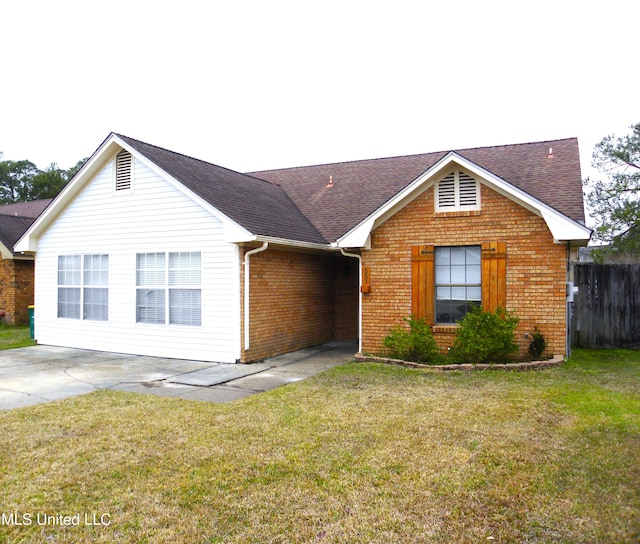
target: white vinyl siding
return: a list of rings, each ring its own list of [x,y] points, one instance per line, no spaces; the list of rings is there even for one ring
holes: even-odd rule
[[[451,172],[439,181],[436,185],[436,211],[439,212],[468,210],[475,210],[480,209],[480,189],[478,181],[466,172],[459,170]]]
[[[115,161],[111,160],[84,188],[41,237],[38,243],[36,271],[36,335],[38,343],[155,356],[232,363],[240,357],[240,255],[237,246],[224,241],[223,223],[207,209],[137,159],[133,161],[135,191],[117,194],[113,190]],[[58,287],[56,273],[58,255],[90,255],[109,255],[108,321],[62,319],[58,317]],[[176,288],[173,303],[175,310],[162,324],[137,323],[137,255],[152,253],[165,255],[198,253],[200,257],[200,286],[193,286],[195,273],[189,266],[179,285],[163,285],[165,316],[171,303],[170,289]],[[200,290],[200,326],[176,326],[187,321],[195,322],[193,308],[198,304],[193,289]],[[62,285],[62,288],[73,288],[81,285]],[[172,273],[166,270],[167,283]],[[175,319],[176,324],[170,324],[168,319]]]

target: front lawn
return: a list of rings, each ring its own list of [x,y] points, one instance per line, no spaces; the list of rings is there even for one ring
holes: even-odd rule
[[[59,402],[0,412],[0,542],[179,542],[183,543],[312,542],[477,543],[481,542],[580,543],[636,542],[640,533],[640,351],[577,351],[573,359],[562,367],[534,372],[434,372],[367,363],[347,364],[305,381],[224,405],[105,391]]]
[[[35,345],[35,343],[30,337],[30,330],[29,326],[9,326],[0,323],[0,350],[7,349],[30,346]]]

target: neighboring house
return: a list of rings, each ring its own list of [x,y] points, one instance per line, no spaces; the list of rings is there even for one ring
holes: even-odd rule
[[[50,199],[10,204],[0,206],[0,322],[11,324],[24,324],[28,322],[28,306],[33,304],[34,290],[34,264],[33,254],[16,253],[12,250],[14,245],[51,201]]]
[[[537,326],[547,337],[550,352],[565,354],[567,323],[566,285],[571,261],[591,237],[585,226],[577,139],[571,139],[444,152],[243,174],[112,133],[16,245],[16,251],[36,253],[36,337],[40,343],[82,348],[224,362],[247,362],[333,340],[358,340],[362,352],[380,352],[387,330],[412,314],[429,319],[442,350],[452,343],[457,321],[474,302],[490,310],[502,305],[519,316],[518,341],[524,354],[529,342],[525,335]]]

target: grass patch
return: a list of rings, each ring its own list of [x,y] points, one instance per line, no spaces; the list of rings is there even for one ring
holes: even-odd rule
[[[595,352],[578,350],[567,365],[545,371],[516,373],[453,372],[445,374],[378,364],[351,363],[304,381],[232,403],[220,405],[106,391],[57,402],[0,412],[0,485],[3,497],[0,514],[32,514],[32,525],[0,524],[0,542],[182,542],[186,543],[303,542],[461,542],[636,542],[640,532],[640,352]],[[79,526],[37,525],[36,514],[82,515]],[[107,513],[109,525],[86,525],[83,517]]]
[[[30,337],[30,330],[29,326],[9,326],[5,324],[0,324],[0,350],[7,349],[31,346],[35,345],[35,343]]]

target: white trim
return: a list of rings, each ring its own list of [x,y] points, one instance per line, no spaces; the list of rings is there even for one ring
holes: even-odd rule
[[[111,134],[101,145],[71,181],[15,244],[16,251],[37,251],[37,241],[40,236],[57,216],[65,209],[82,190],[85,185],[102,169],[107,162],[114,159],[119,150],[123,149],[131,153],[133,159],[139,161],[212,214],[224,224],[225,241],[250,241],[254,235],[214,207],[136,150],[115,134]]]
[[[363,293],[362,292],[362,259],[361,255],[347,252],[343,247],[340,250],[341,255],[351,258],[356,258],[358,262],[358,334],[358,352],[361,353],[362,351],[362,337],[363,323],[362,300]]]
[[[477,165],[454,152],[450,152],[399,192],[382,206],[337,240],[336,247],[342,248],[364,247],[364,242],[368,240],[372,230],[388,219],[434,184],[445,168],[449,168],[454,164],[468,171],[478,177],[478,182],[482,183],[540,216],[544,219],[556,242],[570,241],[589,241],[591,234],[591,230],[563,214],[527,193]]]

